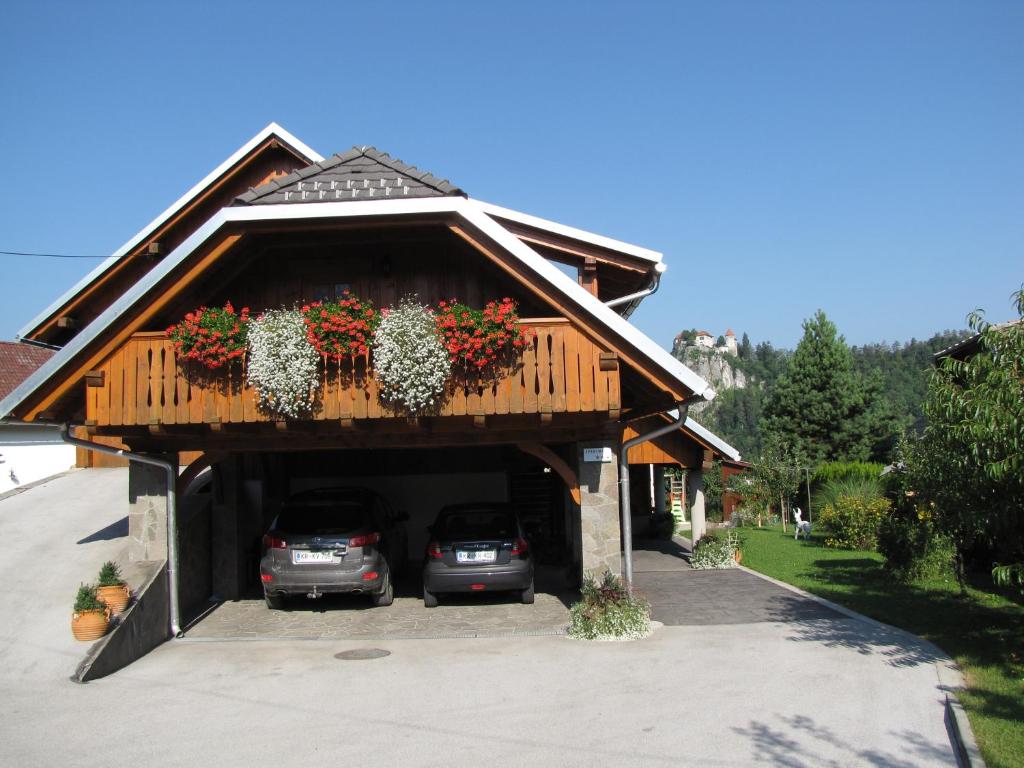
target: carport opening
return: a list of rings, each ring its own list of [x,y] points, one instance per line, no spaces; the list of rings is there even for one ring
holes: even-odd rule
[[[209,608],[210,601],[263,599],[259,573],[263,536],[289,495],[316,488],[359,487],[378,492],[404,522],[407,539],[404,567],[395,580],[396,598],[421,598],[421,571],[431,523],[445,505],[470,502],[510,502],[518,512],[534,555],[536,592],[556,594],[567,603],[579,582],[580,542],[579,513],[562,478],[541,460],[510,445],[495,447],[351,450],[234,454],[212,465],[209,483],[201,484],[183,498],[184,515],[180,531],[182,602],[187,616],[196,617]],[[371,607],[365,596],[340,596],[290,603],[294,610],[362,609]],[[493,595],[474,595],[466,600],[501,602],[513,598],[497,593]]]

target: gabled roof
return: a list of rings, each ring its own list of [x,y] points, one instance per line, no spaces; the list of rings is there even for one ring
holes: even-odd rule
[[[259,205],[288,203],[336,202],[388,198],[414,198],[452,196],[466,196],[463,191],[445,180],[406,164],[372,147],[354,147],[346,152],[337,154],[242,194],[237,199],[236,204]]]
[[[206,189],[262,144],[271,139],[276,139],[294,153],[303,157],[309,162],[317,162],[324,159],[321,155],[276,123],[272,122],[250,139],[159,215],[50,305],[23,327],[17,334],[19,338],[25,337],[88,286],[109,270],[147,238],[203,193]]]
[[[0,401],[4,398],[48,360],[54,354],[53,350],[22,343],[1,341],[0,346]]]
[[[300,205],[289,204],[233,207],[220,210],[109,307],[45,365],[0,403],[0,418],[6,417],[91,344],[124,313],[134,312],[144,296],[221,229],[250,222],[275,221],[321,221],[331,219],[435,215],[442,214],[456,217],[488,238],[520,264],[537,284],[549,286],[595,328],[607,331],[621,339],[640,354],[639,363],[663,381],[671,381],[710,401],[716,395],[707,382],[547,260],[504,228],[470,201],[459,197],[445,196],[432,198],[359,200],[347,203],[323,202]]]

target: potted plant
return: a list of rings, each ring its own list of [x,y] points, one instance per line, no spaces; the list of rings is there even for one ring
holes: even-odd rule
[[[222,308],[208,308],[204,306],[186,314],[180,322],[167,328],[167,333],[180,360],[193,360],[214,371],[229,366],[233,361],[241,359],[245,353],[249,321],[249,307],[243,307],[240,314],[236,313],[230,301]]]
[[[118,615],[124,611],[130,599],[130,591],[122,577],[118,566],[113,561],[107,561],[101,566],[96,587],[97,596],[100,601],[109,608],[113,615]]]
[[[87,641],[96,640],[105,634],[109,626],[110,610],[98,599],[95,586],[83,584],[79,587],[74,604],[74,610],[71,623],[72,632],[75,639]]]

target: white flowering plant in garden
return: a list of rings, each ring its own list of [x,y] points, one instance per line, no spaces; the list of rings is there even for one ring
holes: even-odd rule
[[[451,371],[451,361],[448,352],[437,334],[435,316],[429,308],[418,303],[414,297],[406,297],[397,306],[387,309],[373,337],[373,367],[381,388],[384,399],[404,407],[411,413],[424,411],[439,401]]]
[[[567,635],[576,639],[595,640],[617,640],[640,639],[648,636],[652,631],[649,602],[640,597],[630,594],[618,577],[606,570],[600,582],[590,573],[586,574],[581,589],[581,600],[570,607],[570,622]]]
[[[273,414],[298,418],[308,413],[320,381],[318,364],[320,357],[308,340],[303,314],[295,309],[267,310],[249,325],[248,339],[247,380],[257,393],[260,406]]]
[[[729,534],[726,539],[721,539],[717,535],[710,533],[702,537],[694,548],[691,557],[691,566],[695,569],[722,569],[736,567],[735,553],[739,545],[738,540],[734,534]]]

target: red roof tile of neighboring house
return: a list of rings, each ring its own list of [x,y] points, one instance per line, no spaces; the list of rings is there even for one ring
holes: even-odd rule
[[[0,399],[4,398],[54,354],[52,350],[23,343],[0,341]]]

